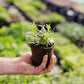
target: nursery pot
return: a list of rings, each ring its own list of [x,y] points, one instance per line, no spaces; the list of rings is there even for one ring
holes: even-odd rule
[[[30,44],[32,55],[32,64],[36,66],[38,66],[42,63],[43,57],[44,55],[48,55],[48,60],[46,66],[47,68],[50,60],[50,58],[54,51],[54,44],[50,47],[49,47],[35,46],[34,44],[32,44],[34,45]]]

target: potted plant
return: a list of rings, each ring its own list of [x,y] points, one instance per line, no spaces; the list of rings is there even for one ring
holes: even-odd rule
[[[50,57],[52,54],[54,50],[54,32],[51,32],[51,28],[50,25],[45,24],[47,25],[40,25],[36,26],[35,23],[32,28],[34,30],[31,32],[27,32],[26,35],[27,42],[30,47],[31,47],[32,55],[32,61],[33,63],[32,64],[36,66],[39,66],[41,63],[43,59],[43,56],[47,54],[48,55],[48,59],[46,67],[47,67],[49,63]]]

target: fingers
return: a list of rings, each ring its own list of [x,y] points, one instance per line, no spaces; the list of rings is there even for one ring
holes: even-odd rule
[[[51,56],[49,66],[48,64],[48,68],[46,68],[47,60],[48,60],[48,56],[46,54],[43,58],[43,60],[40,66],[36,67],[30,64],[26,64],[29,66],[24,66],[26,67],[25,71],[25,75],[26,74],[38,75],[46,73],[51,72],[51,71],[53,68],[56,62],[56,57],[53,55]],[[23,67],[23,68],[24,68],[25,67]]]
[[[46,73],[51,72],[51,71],[53,68],[56,62],[56,56],[54,55],[52,55],[50,59],[50,62],[48,68],[47,68],[39,73],[42,74]]]
[[[53,68],[56,62],[56,56],[54,55],[52,55],[50,59],[50,63],[49,64],[48,69],[50,72]]]
[[[37,74],[44,70],[46,66],[48,58],[48,56],[46,54],[43,58],[43,60],[40,66],[36,67],[35,70],[36,75]]]
[[[40,66],[39,67],[40,71],[41,71],[45,68],[47,63],[48,57],[46,54],[43,58],[43,60]]]
[[[49,72],[47,68],[46,69],[40,72],[40,74],[48,73]]]

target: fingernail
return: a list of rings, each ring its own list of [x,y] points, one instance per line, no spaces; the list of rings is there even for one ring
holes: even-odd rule
[[[45,55],[46,59],[48,56],[49,55]]]
[[[45,60],[47,60],[48,56],[46,54],[45,56]]]

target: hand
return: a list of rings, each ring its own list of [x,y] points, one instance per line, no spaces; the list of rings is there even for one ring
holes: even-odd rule
[[[32,59],[31,61],[32,56],[31,53],[26,53],[22,55],[19,59],[20,65],[19,63],[18,70],[21,74],[30,75],[38,75],[46,73],[51,72],[51,71],[53,68],[56,62],[56,57],[53,55],[51,56],[50,61],[48,68],[46,68],[46,65],[48,56],[46,54],[43,58],[43,60],[40,66],[33,66],[32,63]]]
[[[56,57],[53,55],[51,56],[50,61],[48,68],[46,68],[46,65],[48,56],[46,54],[43,58],[43,60],[41,64],[41,65],[36,67],[32,65],[32,59],[31,61],[32,56],[31,53],[26,53],[21,56],[16,58],[10,58],[0,57],[0,75],[7,74],[18,74],[33,75],[37,75],[46,73],[51,71],[53,68],[56,62]]]

